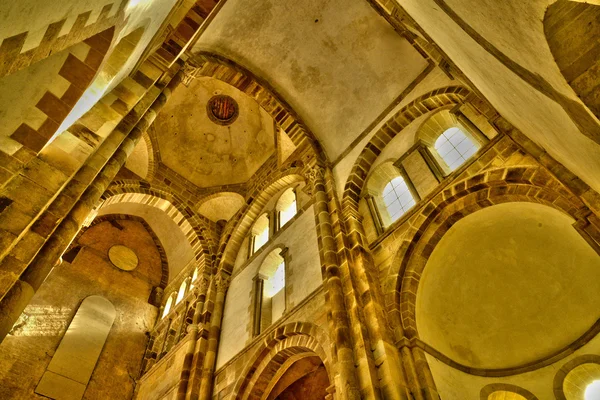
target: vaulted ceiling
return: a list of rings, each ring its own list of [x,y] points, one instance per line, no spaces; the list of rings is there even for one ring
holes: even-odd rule
[[[415,49],[404,39],[365,1],[329,0],[300,0],[291,2],[242,0],[228,0],[192,49],[193,53],[210,52],[229,58],[245,67],[272,86],[294,109],[318,138],[332,162],[339,157],[395,100],[418,77],[428,64]]]

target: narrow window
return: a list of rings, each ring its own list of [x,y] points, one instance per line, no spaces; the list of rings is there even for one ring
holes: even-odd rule
[[[167,315],[168,315],[171,309],[173,301],[174,295],[174,294],[170,296],[169,297],[165,305],[165,306],[162,317],[163,318]]]
[[[194,282],[197,280],[199,271],[198,272],[198,268],[196,268],[193,273],[190,286],[190,290],[191,290],[195,287]]]
[[[297,212],[297,205],[296,194],[294,188],[289,188],[282,194],[278,201],[277,205],[277,209],[279,213],[279,228],[281,228],[295,216]]]
[[[175,304],[178,304],[184,297],[186,293],[187,285],[187,281],[184,280],[181,285],[179,290]]]
[[[268,254],[262,264],[254,281],[254,299],[253,336],[258,335],[282,317],[286,309],[286,299],[285,276],[286,265],[284,259],[281,255],[281,249],[275,249]]]
[[[383,193],[383,200],[390,218],[390,223],[394,222],[410,208],[415,205],[415,201],[411,194],[408,186],[402,177],[399,176],[392,179],[385,187]]]
[[[479,147],[477,143],[472,140],[460,129],[456,127],[452,127],[443,132],[436,141],[434,146],[435,150],[446,164],[450,172],[456,169],[477,152]]]
[[[269,220],[267,214],[262,214],[257,220],[254,227],[253,232],[254,239],[253,242],[253,252],[255,252],[261,248],[265,244],[266,244],[269,238]]]

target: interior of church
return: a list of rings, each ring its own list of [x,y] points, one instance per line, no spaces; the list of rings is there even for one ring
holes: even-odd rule
[[[600,400],[600,0],[9,0],[0,2],[0,399],[118,400]]]

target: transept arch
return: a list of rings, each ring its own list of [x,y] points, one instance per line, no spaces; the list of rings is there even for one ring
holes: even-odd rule
[[[308,322],[293,322],[280,326],[263,339],[263,343],[256,351],[237,380],[232,394],[237,399],[257,399],[267,395],[266,390],[272,387],[273,381],[281,377],[279,370],[289,360],[295,361],[301,357],[318,356],[324,364],[328,374],[330,383],[334,383],[333,362],[328,356],[325,349],[329,348],[329,337],[315,325]]]
[[[169,260],[170,271],[169,276],[174,277],[190,262],[203,262],[208,266],[212,265],[213,241],[211,228],[213,223],[198,215],[189,207],[184,206],[176,196],[137,181],[115,181],[104,193],[100,207],[95,211],[101,216],[105,213],[137,214],[143,218],[147,210],[154,210],[164,214],[166,219],[172,222],[172,228],[180,232],[173,236],[173,232],[164,232],[165,226],[157,220],[153,222],[158,225],[153,228],[158,237],[162,237],[171,243],[165,250],[168,256],[178,260],[174,261]]]

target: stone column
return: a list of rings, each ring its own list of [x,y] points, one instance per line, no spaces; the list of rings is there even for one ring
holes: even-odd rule
[[[367,203],[371,217],[375,226],[376,230],[378,236],[384,232],[384,224],[373,194],[368,193],[363,197]]]
[[[204,369],[203,367],[199,391],[199,395],[196,397],[192,395],[190,399],[210,400],[212,395],[214,371],[215,369],[218,344],[222,320],[225,296],[230,282],[230,275],[222,271],[216,273],[214,280],[216,292],[215,302],[211,320],[210,328],[208,334],[208,340],[206,353],[204,359]]]
[[[196,349],[199,336],[201,321],[201,316],[204,309],[207,294],[209,286],[209,280],[202,271],[199,275],[196,285],[197,285],[194,289],[198,294],[196,299],[195,310],[192,324],[188,326],[188,330],[190,336],[180,380],[177,393],[177,400],[183,400],[186,398],[194,359],[197,355]]]
[[[337,256],[337,248],[332,227],[329,205],[330,199],[326,188],[325,171],[321,166],[316,166],[307,171],[307,185],[315,201],[314,206],[315,219],[319,243],[322,275],[326,292],[327,304],[329,309],[330,337],[335,351],[336,365],[339,376],[339,385],[336,391],[337,398],[356,400],[361,398],[359,383],[356,377],[353,344],[351,340],[352,331],[350,327],[349,318],[344,300],[344,293],[339,262]]]
[[[412,347],[412,354],[419,383],[419,389],[423,399],[428,400],[440,400],[435,383],[424,352],[420,347]]]
[[[284,261],[284,289],[283,287],[285,299],[284,315],[289,309],[293,308],[289,303],[289,296],[291,292],[292,288],[290,280],[292,273],[290,262],[289,248],[285,247],[280,251],[280,255]]]
[[[55,262],[67,248],[80,229],[87,216],[92,210],[110,183],[124,164],[145,131],[152,123],[170,96],[172,92],[181,82],[183,73],[180,69],[163,90],[129,133],[122,141],[115,152],[111,155],[108,161],[59,225],[51,236],[5,296],[0,303],[0,341],[4,338],[52,269]]]
[[[361,308],[369,342],[378,366],[377,371],[382,398],[389,399],[406,400],[410,399],[410,391],[407,385],[398,350],[395,345],[386,317],[383,306],[383,298],[375,276],[377,275],[372,257],[366,246],[366,237],[363,230],[361,216],[356,214],[346,212],[344,216],[346,231],[346,244],[349,249],[350,279],[353,284],[357,305]]]
[[[261,315],[263,295],[264,283],[264,279],[261,275],[257,275],[253,280],[253,299],[252,303],[253,309],[252,333],[252,337],[255,337],[259,335],[261,331]]]

